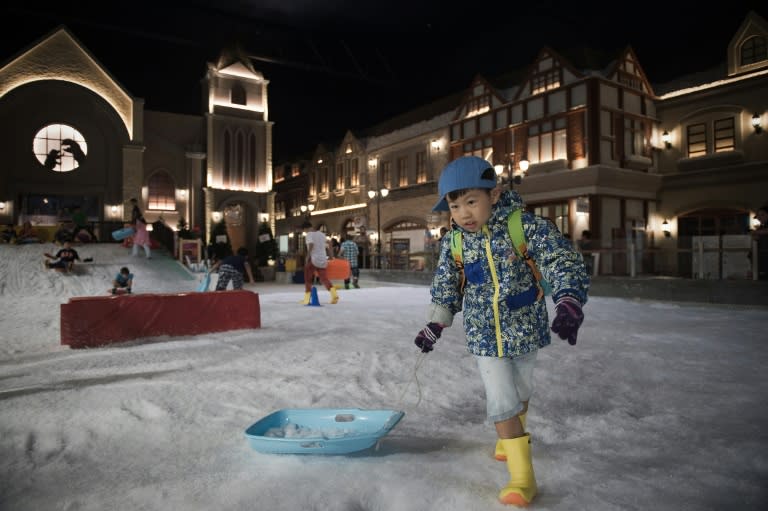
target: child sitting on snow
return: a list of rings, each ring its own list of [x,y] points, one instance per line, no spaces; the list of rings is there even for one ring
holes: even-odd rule
[[[126,293],[130,294],[132,291],[132,283],[134,275],[130,271],[127,267],[122,267],[115,277],[112,284],[111,294],[119,294]]]
[[[54,255],[47,253],[43,254],[46,258],[54,260],[53,262],[44,259],[44,266],[48,269],[55,269],[58,271],[62,271],[71,272],[74,268],[74,262],[80,260],[79,254],[71,245],[71,241],[65,241],[61,249]]]

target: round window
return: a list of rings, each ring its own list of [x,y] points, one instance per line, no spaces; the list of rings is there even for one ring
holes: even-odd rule
[[[62,124],[51,124],[41,129],[36,135],[33,142],[33,151],[38,160],[46,169],[57,172],[68,172],[80,167],[84,164],[88,150],[86,141],[81,133],[73,127]]]

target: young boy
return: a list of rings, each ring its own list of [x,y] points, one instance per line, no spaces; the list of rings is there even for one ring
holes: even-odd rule
[[[48,269],[55,269],[58,271],[72,272],[74,268],[74,262],[80,260],[79,254],[71,245],[71,241],[67,240],[63,244],[61,249],[54,255],[47,253],[43,254],[46,258],[55,260],[51,262],[44,260],[44,266]]]
[[[243,288],[244,282],[244,275],[247,273],[250,282],[253,283],[255,280],[253,275],[251,266],[248,260],[248,250],[244,247],[240,247],[235,255],[228,256],[214,263],[211,268],[211,272],[218,270],[219,277],[217,282],[216,291],[226,290],[229,283],[231,280],[234,289],[239,290]]]
[[[550,344],[547,310],[543,290],[530,263],[515,254],[509,232],[508,217],[513,210],[523,206],[520,196],[512,190],[502,192],[490,163],[478,157],[468,156],[450,162],[442,172],[439,182],[439,200],[432,211],[450,211],[454,228],[461,232],[463,276],[451,252],[452,232],[441,239],[439,260],[431,287],[431,301],[427,315],[428,325],[416,336],[415,343],[425,353],[430,351],[445,327],[451,326],[454,315],[462,310],[468,351],[475,356],[485,389],[488,419],[494,422],[498,438],[495,454],[496,459],[506,461],[511,478],[498,497],[502,503],[526,507],[536,495],[537,489],[531,458],[529,433],[525,429],[526,415],[532,391],[533,373],[538,349]],[[576,343],[578,329],[583,320],[582,305],[586,303],[589,281],[581,256],[548,220],[523,211],[522,222],[529,255],[552,289],[556,310],[552,330],[572,345]]]
[[[132,291],[132,285],[134,276],[127,267],[122,267],[116,275],[112,283],[111,294],[121,294],[125,293],[130,294]]]

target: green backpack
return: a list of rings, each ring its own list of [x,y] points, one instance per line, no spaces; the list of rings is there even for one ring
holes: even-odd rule
[[[551,294],[551,287],[543,277],[532,257],[528,254],[527,247],[527,242],[522,225],[522,209],[519,208],[512,211],[508,217],[508,230],[516,255],[524,260],[531,270],[533,274],[539,289],[537,300],[542,298],[543,296]],[[460,292],[463,293],[466,278],[464,273],[463,260],[463,233],[458,229],[452,229],[451,234],[451,252],[460,274]]]

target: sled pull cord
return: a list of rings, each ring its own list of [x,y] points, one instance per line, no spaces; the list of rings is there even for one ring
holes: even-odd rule
[[[413,407],[418,407],[422,398],[422,395],[420,383],[418,379],[417,372],[419,368],[425,359],[426,352],[420,352],[413,370],[412,378],[408,382],[401,394],[396,407],[398,410],[401,406],[405,397],[406,392],[407,392],[410,386],[411,382],[416,381],[418,392],[418,398],[416,403]]]

